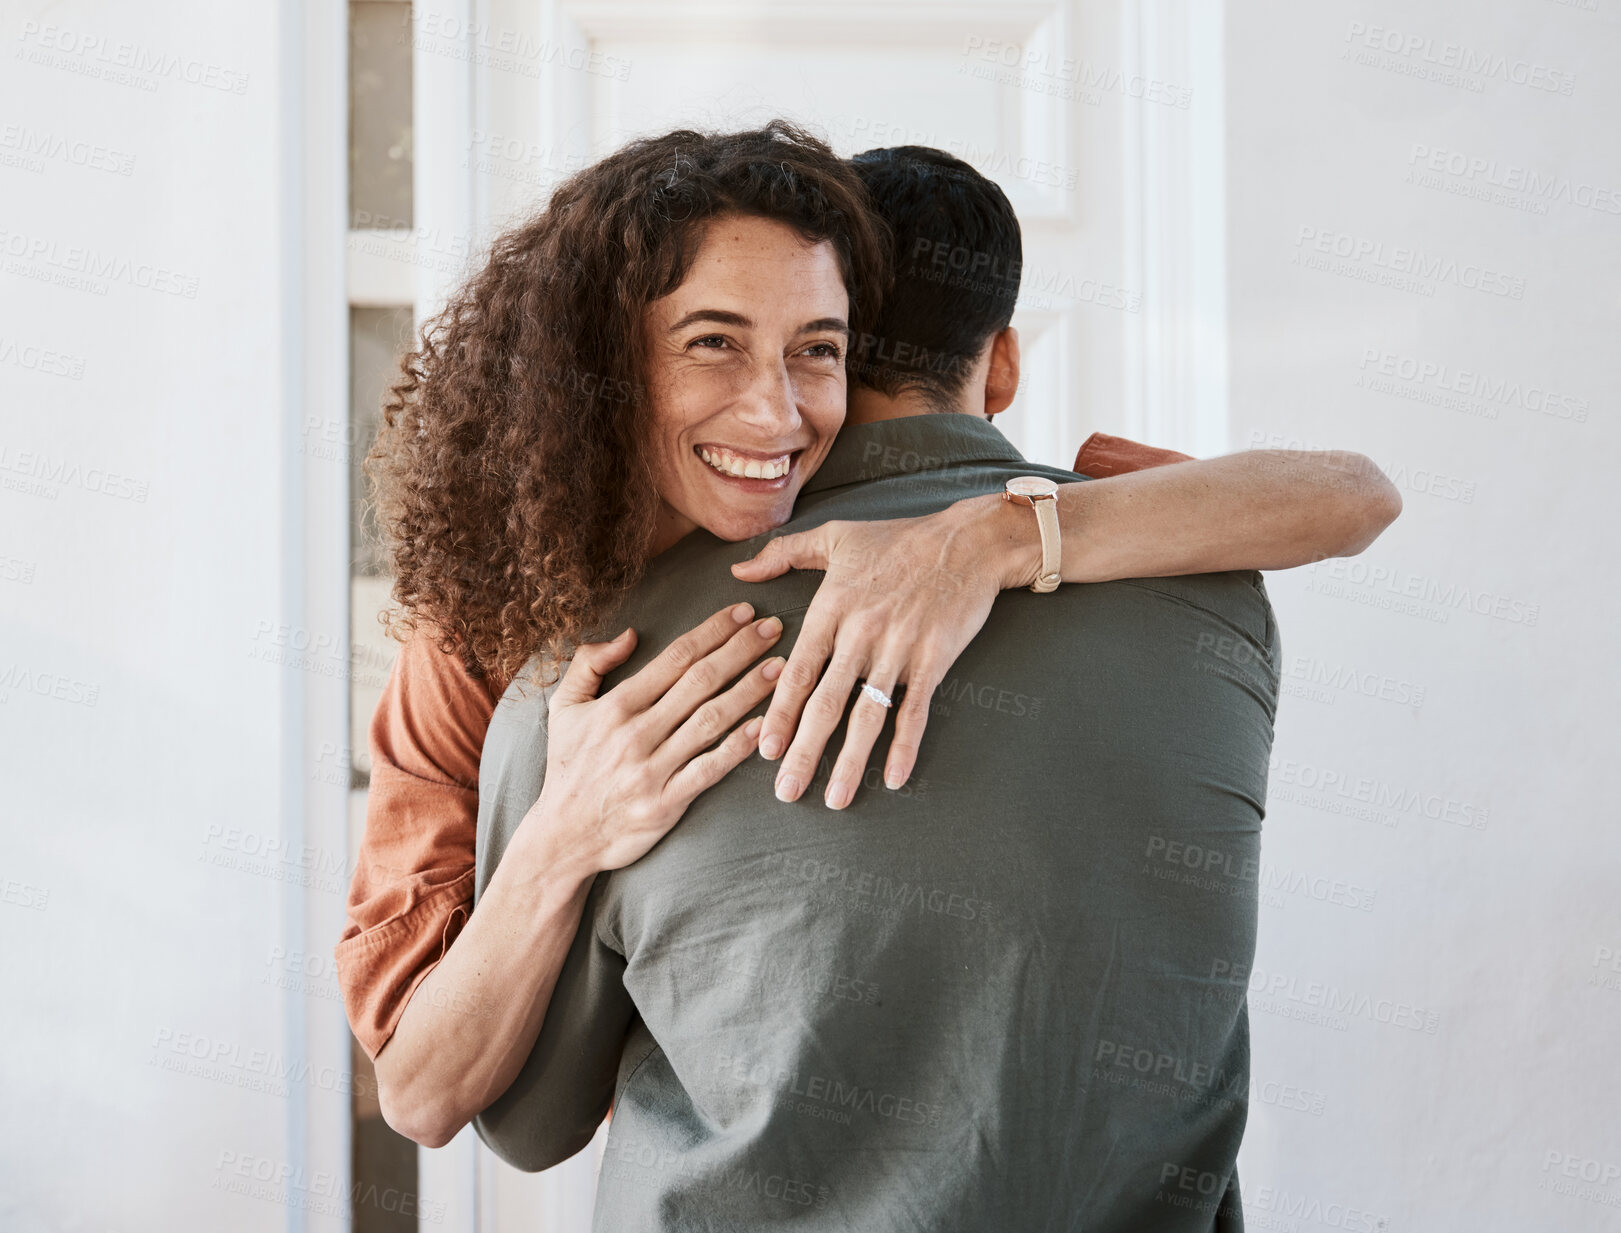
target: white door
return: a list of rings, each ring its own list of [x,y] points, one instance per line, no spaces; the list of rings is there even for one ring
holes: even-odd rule
[[[1084,437],[1096,428],[1206,455],[1226,447],[1222,269],[1220,4],[1157,0],[931,3],[926,0],[695,0],[418,0],[414,22],[417,221],[418,314],[430,311],[462,272],[456,254],[476,251],[507,223],[532,211],[558,180],[634,137],[681,127],[734,129],[784,117],[823,135],[842,154],[901,143],[933,145],[962,157],[1004,188],[1024,223],[1025,267],[1017,314],[1027,374],[1014,408],[997,422],[1030,459],[1068,467]],[[602,1145],[546,1175],[527,1177],[493,1160],[470,1135],[423,1160],[423,1188],[440,1187],[457,1225],[487,1233],[588,1229],[595,1160]]]

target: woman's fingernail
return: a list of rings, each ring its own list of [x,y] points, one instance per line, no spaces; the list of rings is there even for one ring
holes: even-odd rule
[[[778,800],[786,803],[790,803],[796,800],[800,794],[801,788],[797,780],[791,776],[782,776],[776,781],[775,794]]]
[[[765,738],[761,743],[760,752],[762,756],[768,760],[774,760],[782,755],[784,748],[784,740],[779,734],[773,733]]]
[[[762,667],[762,677],[768,681],[776,679],[781,674],[786,662],[785,658],[778,656],[766,661]]]
[[[840,782],[830,784],[825,797],[825,802],[829,808],[837,810],[842,809],[850,803],[852,792],[850,787],[847,783]]]
[[[779,618],[773,616],[760,621],[756,627],[761,637],[766,638],[774,638],[782,631],[782,624]]]
[[[744,731],[745,736],[751,740],[757,737],[763,722],[763,717],[756,717],[748,722],[745,726]]]
[[[905,776],[897,769],[893,769],[886,772],[885,781],[886,787],[891,790],[899,788],[905,781]]]
[[[739,624],[747,623],[753,616],[752,606],[746,603],[740,603],[731,609],[731,614],[735,622]]]

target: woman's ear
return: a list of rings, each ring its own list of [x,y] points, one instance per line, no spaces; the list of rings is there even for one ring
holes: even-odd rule
[[[991,343],[985,391],[985,415],[990,418],[1007,409],[1017,392],[1020,374],[1020,352],[1017,331],[1010,325],[995,335]]]

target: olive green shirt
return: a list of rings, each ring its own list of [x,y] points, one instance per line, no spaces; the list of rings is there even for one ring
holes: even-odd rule
[[[1259,574],[1245,572],[1002,592],[984,626],[937,689],[913,779],[895,792],[880,784],[893,711],[851,806],[831,812],[821,802],[842,722],[812,786],[792,805],[774,799],[775,766],[753,757],[696,800],[679,824],[640,862],[597,879],[536,1045],[515,1084],[474,1122],[483,1141],[519,1169],[541,1170],[581,1150],[614,1105],[593,1226],[599,1230],[856,1230],[1145,1232],[1242,1229],[1235,1161],[1246,1120],[1249,1069],[1245,979],[1254,950],[1260,834],[1278,688],[1278,635]],[[1029,473],[1068,483],[1083,477],[1024,461],[997,429],[980,418],[942,413],[845,428],[778,535],[833,520],[919,516]],[[729,601],[783,617],[785,654],[823,575],[813,570],[748,585],[728,573],[770,537],[730,544],[697,530],[660,556],[608,629],[638,628],[638,650],[607,688]],[[476,879],[479,894],[539,791],[546,766],[546,693],[519,680],[499,703],[483,747]],[[893,586],[934,585],[949,605],[952,580],[894,578]]]

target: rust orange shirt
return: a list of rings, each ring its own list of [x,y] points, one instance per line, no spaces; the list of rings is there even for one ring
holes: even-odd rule
[[[392,1034],[412,994],[453,942],[472,910],[480,751],[491,716],[505,684],[473,679],[457,657],[440,650],[431,638],[418,636],[403,644],[370,726],[371,777],[365,827],[347,899],[347,924],[333,953],[351,1031],[373,1060]],[[1083,443],[1071,470],[1096,479],[1186,460],[1191,456],[1095,432]]]

